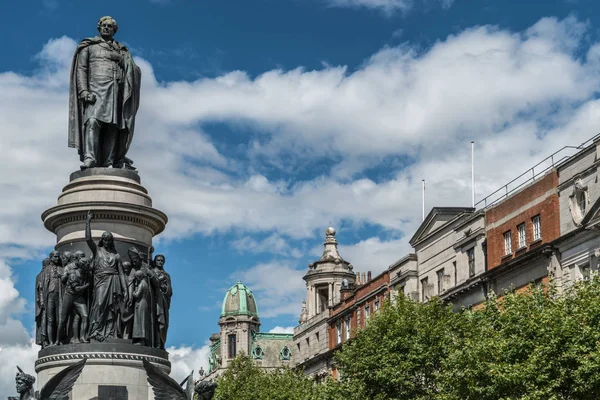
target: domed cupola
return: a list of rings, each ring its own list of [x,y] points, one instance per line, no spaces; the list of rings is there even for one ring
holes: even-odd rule
[[[222,307],[221,317],[238,316],[258,317],[258,310],[254,296],[250,289],[240,281],[239,281],[226,292],[223,302]]]

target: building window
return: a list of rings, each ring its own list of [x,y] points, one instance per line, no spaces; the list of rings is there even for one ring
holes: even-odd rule
[[[504,241],[505,255],[508,255],[512,253],[511,233],[512,232],[508,231],[504,233]]]
[[[428,299],[426,295],[426,288],[428,284],[428,278],[425,278],[421,280],[421,287],[422,291],[421,295],[422,299],[422,302],[424,302]]]
[[[307,348],[311,349],[310,348],[310,338],[308,337],[306,338],[306,342]]]
[[[451,263],[453,264],[454,280],[454,285],[456,285],[458,284],[457,275],[457,263],[458,262],[454,261]]]
[[[469,277],[473,277],[475,274],[475,249],[474,247],[467,250],[468,265],[469,271]]]
[[[231,334],[229,335],[228,336],[228,359],[232,359],[236,357],[236,336],[235,334]]]
[[[526,247],[526,234],[525,223],[523,223],[517,226],[518,234],[518,248],[521,249]]]
[[[316,332],[315,335],[316,341],[319,342],[319,332]]]
[[[380,301],[378,298],[374,303],[374,311],[377,312],[379,310],[380,306]]]
[[[437,271],[437,284],[438,294],[440,294],[442,293],[444,289],[443,285],[444,269],[441,269]]]
[[[533,240],[535,241],[541,239],[541,226],[540,215],[536,215],[538,216],[533,217],[532,221],[533,231]]]
[[[258,345],[253,349],[252,354],[254,359],[263,359],[264,353],[264,352],[260,346],[261,345]]]
[[[337,344],[341,344],[342,342],[342,325],[341,321],[339,321],[336,328],[337,330]]]
[[[299,351],[300,353],[301,347],[301,345],[299,341],[297,344],[298,353]]]
[[[347,315],[345,319],[345,334],[346,340],[350,339],[351,329],[351,315]]]
[[[288,346],[285,346],[280,352],[280,356],[283,361],[287,361],[291,360],[292,353]]]
[[[364,312],[365,326],[368,322],[370,317],[370,306],[368,305],[367,304],[364,308]]]

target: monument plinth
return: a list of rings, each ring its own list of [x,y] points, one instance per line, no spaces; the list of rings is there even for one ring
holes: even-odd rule
[[[59,372],[83,359],[87,359],[86,365],[73,387],[71,399],[110,399],[149,400],[154,399],[152,390],[147,381],[147,375],[143,365],[144,360],[168,374],[171,367],[166,350],[134,345],[125,340],[117,340],[112,342],[61,345],[42,349],[39,353],[35,366],[38,379],[38,387],[44,386],[50,378]]]
[[[152,206],[152,200],[147,191],[141,184],[141,178],[135,171],[111,168],[92,168],[72,173],[69,181],[58,198],[57,205],[42,213],[42,219],[46,228],[57,235],[56,250],[73,252],[77,250],[88,251],[85,236],[86,219],[88,211],[92,211],[94,215],[94,226],[91,235],[96,242],[104,231],[112,232],[117,250],[121,254],[126,254],[129,247],[133,245],[146,253],[152,244],[152,238],[163,231],[168,220],[166,215]]]

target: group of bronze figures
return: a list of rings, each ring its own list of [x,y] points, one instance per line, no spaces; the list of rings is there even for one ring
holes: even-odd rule
[[[92,254],[89,258],[82,250],[73,253],[52,251],[42,264],[42,269],[36,278],[36,342],[43,347],[73,343],[102,342],[112,338],[130,339],[136,344],[164,349],[169,325],[169,312],[172,290],[170,275],[164,270],[165,256],[157,255],[151,261],[151,255],[140,252],[135,246],[128,249],[128,262],[116,251],[113,235],[105,231],[97,244],[92,240],[91,231],[92,214],[88,212],[85,237]]]

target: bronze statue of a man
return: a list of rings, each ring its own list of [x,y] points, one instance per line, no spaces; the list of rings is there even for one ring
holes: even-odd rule
[[[97,167],[131,168],[132,161],[126,157],[134,132],[135,118],[139,105],[141,73],[127,48],[112,38],[119,28],[113,17],[106,16],[99,19],[97,26],[100,36],[85,39],[78,45],[72,63],[70,83],[69,120],[69,147],[77,148],[82,162],[81,169]]]

